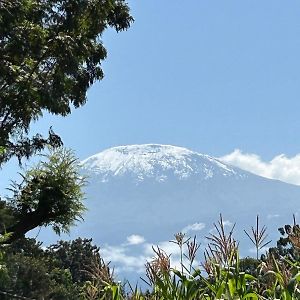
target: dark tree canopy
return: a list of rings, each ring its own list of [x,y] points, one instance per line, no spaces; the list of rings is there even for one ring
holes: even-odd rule
[[[30,139],[27,136],[30,123],[42,116],[44,111],[63,116],[70,114],[72,106],[79,107],[85,103],[87,90],[94,82],[103,78],[103,71],[100,63],[106,58],[107,52],[100,37],[106,28],[111,27],[118,31],[126,30],[133,20],[129,12],[129,8],[124,0],[0,0],[0,142],[0,165],[14,155],[19,158],[28,157],[48,144],[56,146],[61,145],[61,140],[50,130],[49,138],[43,138],[38,135]]]
[[[32,137],[29,133],[31,123],[39,119],[46,112],[57,115],[66,116],[71,113],[72,106],[77,108],[85,104],[87,90],[94,82],[103,78],[101,63],[106,57],[107,52],[102,42],[102,34],[109,26],[118,31],[127,30],[133,20],[130,14],[128,4],[123,0],[0,0],[0,166],[14,156],[18,157],[20,164],[23,157],[27,158],[48,146],[56,148],[62,145],[61,139],[50,127],[48,138],[38,134]],[[82,178],[79,176],[77,162],[69,152],[59,151],[53,153],[48,160],[24,174],[22,184],[15,183],[12,189],[13,195],[11,199],[0,199],[0,243],[9,243],[23,236],[30,230],[39,226],[52,226],[55,232],[68,231],[70,227],[81,215],[84,209],[82,202]]]
[[[55,259],[60,263],[56,265],[61,269],[66,269],[70,270],[71,275],[74,282],[81,283],[93,280],[93,275],[90,271],[94,269],[95,264],[99,264],[103,263],[100,256],[100,248],[92,244],[92,239],[87,239],[77,238],[76,240],[70,241],[59,241],[55,244],[48,247],[47,254]],[[103,264],[103,275],[107,275],[106,276],[105,280],[112,281],[112,277],[109,276],[110,274],[109,270]]]
[[[296,221],[296,219],[294,215],[293,217],[293,224],[291,225],[288,224],[284,226],[279,228],[278,231],[280,232],[281,236],[277,242],[277,243],[276,247],[269,248],[269,252],[276,257],[285,257],[292,261],[300,261],[300,226]]]
[[[14,242],[7,247],[3,259],[6,264],[7,268],[0,283],[0,299],[12,299],[12,295],[17,295],[20,297],[26,297],[32,299],[75,300],[90,299],[83,294],[86,284],[94,281],[94,274],[90,273],[90,269],[97,267],[101,274],[100,279],[106,282],[113,282],[108,264],[104,263],[100,256],[99,248],[94,245],[91,239],[83,239],[79,238],[73,241],[65,242],[61,241],[46,248],[42,248],[42,244],[33,239],[27,239],[23,238]],[[97,293],[98,297],[93,299],[101,299],[101,293]]]

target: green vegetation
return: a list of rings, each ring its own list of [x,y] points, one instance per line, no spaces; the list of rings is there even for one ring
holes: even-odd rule
[[[153,248],[155,255],[154,259],[146,264],[146,271],[150,292],[144,294],[136,290],[129,296],[122,295],[120,287],[114,284],[108,284],[104,290],[107,296],[116,299],[131,299],[150,300],[165,299],[192,300],[201,299],[205,300],[218,299],[291,299],[300,299],[300,264],[299,255],[300,227],[295,222],[293,226],[287,225],[285,233],[281,230],[289,250],[282,255],[282,238],[278,242],[278,247],[270,248],[268,252],[259,259],[246,258],[240,259],[237,243],[233,237],[233,228],[227,235],[221,217],[219,223],[215,227],[217,233],[207,237],[209,242],[205,252],[205,261],[198,266],[194,264],[199,247],[195,238],[191,240],[180,233],[175,236],[175,241],[180,249],[182,257],[186,258],[185,263],[181,258],[181,266],[177,269],[171,267],[170,258],[162,249]],[[253,243],[258,236],[262,240],[265,236],[265,226],[260,231],[252,230],[253,236],[248,235]],[[182,252],[185,244],[186,253]],[[257,229],[259,228],[257,219]]]
[[[101,39],[103,32],[109,27],[115,28],[117,31],[126,30],[133,20],[129,13],[129,9],[124,0],[68,0],[64,1],[56,0],[1,0],[0,5],[0,100],[0,166],[12,157],[17,156],[19,160],[32,155],[47,145],[57,146],[61,144],[61,139],[50,130],[49,138],[43,138],[39,135],[30,138],[28,132],[31,122],[41,118],[45,112],[57,115],[65,116],[71,113],[73,105],[76,109],[86,103],[86,91],[94,82],[104,77],[101,63],[108,55]]]
[[[44,137],[40,134],[30,135],[30,125],[42,117],[45,112],[65,117],[71,113],[73,108],[77,108],[85,104],[87,90],[94,83],[102,79],[104,75],[101,64],[108,54],[102,42],[102,36],[106,29],[111,28],[120,31],[128,29],[133,21],[127,3],[123,0],[0,0],[0,168],[12,158],[17,158],[20,165],[27,159],[47,148],[47,154],[41,162],[21,175],[21,182],[15,182],[10,186],[11,197],[0,197],[0,299],[82,299],[81,292],[91,278],[87,275],[78,275],[77,271],[83,269],[81,265],[58,254],[68,251],[71,246],[70,257],[78,253],[84,256],[82,263],[91,268],[91,261],[102,270],[108,270],[89,241],[76,240],[70,244],[61,243],[44,251],[35,241],[25,239],[25,234],[32,229],[42,226],[51,226],[56,233],[68,232],[76,220],[81,219],[84,209],[82,188],[85,181],[78,173],[78,163],[72,152],[62,149],[62,139],[49,127],[49,135]]]
[[[87,90],[94,82],[103,78],[101,63],[106,57],[107,53],[101,38],[104,31],[110,27],[118,31],[127,30],[133,20],[126,2],[122,0],[15,0],[1,0],[0,6],[0,167],[15,156],[21,165],[23,158],[28,158],[47,147],[56,148],[62,146],[62,140],[50,127],[48,138],[38,134],[32,137],[29,132],[31,123],[42,117],[44,113],[66,116],[71,113],[72,107],[77,108],[85,104]],[[9,243],[21,237],[34,227],[51,225],[56,232],[67,231],[74,221],[80,217],[83,209],[80,190],[81,184],[76,167],[76,161],[69,152],[57,151],[48,157],[48,162],[42,163],[22,176],[23,180],[20,184],[15,183],[13,187],[13,195],[12,199],[0,198],[0,235],[6,235],[6,239],[1,239],[1,243]]]
[[[83,194],[81,189],[84,184],[84,180],[79,174],[79,170],[77,161],[71,152],[61,149],[59,149],[46,156],[46,160],[41,162],[35,167],[29,170],[23,175],[21,184],[13,183],[10,189],[14,195],[5,202],[2,202],[2,211],[5,211],[6,218],[11,217],[6,222],[2,224],[2,231],[7,233],[7,237],[2,242],[7,244],[25,235],[26,232],[39,226],[52,226],[55,232],[59,234],[61,231],[68,232],[70,227],[81,215],[85,208],[82,202]]]
[[[10,188],[12,195],[8,198],[0,198],[0,299],[98,300],[145,299],[151,300],[236,299],[300,299],[300,227],[295,223],[280,229],[282,236],[277,245],[259,259],[258,252],[268,244],[265,227],[259,228],[258,220],[255,228],[247,234],[257,251],[256,259],[240,259],[237,243],[233,237],[233,228],[229,233],[225,232],[222,217],[215,227],[217,233],[207,237],[209,243],[204,254],[204,262],[198,263],[199,246],[195,238],[191,239],[180,233],[176,234],[174,242],[180,249],[180,267],[176,268],[171,267],[170,257],[161,248],[154,248],[154,260],[144,263],[149,291],[143,292],[129,285],[129,289],[117,283],[108,264],[103,261],[97,247],[89,240],[79,238],[69,242],[62,241],[45,248],[33,239],[24,238],[27,232],[40,226],[51,226],[56,233],[67,232],[77,219],[81,219],[84,209],[82,187],[85,181],[79,174],[77,161],[72,152],[62,149],[62,139],[49,127],[49,136],[30,135],[30,125],[47,113],[63,116],[70,114],[72,110],[85,104],[87,90],[94,82],[104,77],[101,63],[108,55],[101,38],[103,33],[109,26],[118,31],[127,30],[133,21],[125,0],[1,0],[0,8],[0,168],[15,156],[22,165],[22,159],[29,158],[48,147],[50,152],[40,163],[25,172],[20,183],[14,182]]]
[[[101,271],[102,280],[112,284],[112,278],[108,266],[104,264],[100,257],[98,248],[92,244],[90,240],[79,238],[71,242],[65,242],[61,241],[44,249],[41,248],[41,243],[37,243],[34,239],[20,239],[7,247],[2,259],[6,266],[5,270],[2,271],[2,276],[0,282],[0,299],[24,299],[19,297],[24,297],[32,299],[84,299],[85,292],[86,288],[93,279],[93,275],[88,270],[93,268],[94,272],[97,268]],[[97,296],[102,296],[99,292]]]
[[[196,237],[190,238],[181,233],[175,234],[175,240],[170,242],[176,243],[180,251],[180,264],[173,268],[171,263],[170,256],[158,247],[153,247],[153,259],[145,263],[145,276],[144,280],[148,285],[148,291],[142,291],[137,287],[132,287],[129,282],[122,286],[114,276],[109,266],[101,257],[99,248],[92,244],[91,240],[79,238],[73,241],[62,241],[43,249],[40,244],[33,239],[18,239],[5,248],[5,252],[0,258],[0,299],[39,299],[126,300],[167,300],[176,299],[180,300],[243,299],[282,299],[291,300],[300,298],[300,250],[299,246],[300,234],[300,227],[296,223],[279,229],[282,234],[286,244],[282,246],[282,237],[278,242],[276,247],[270,249],[258,259],[254,258],[239,258],[238,244],[233,235],[233,227],[229,232],[225,231],[222,216],[215,226],[215,234],[211,234],[207,237],[208,243],[202,261],[198,258],[200,246],[197,242]],[[265,231],[263,226],[257,233],[254,229],[253,235],[258,235]],[[250,234],[251,240],[256,238]]]

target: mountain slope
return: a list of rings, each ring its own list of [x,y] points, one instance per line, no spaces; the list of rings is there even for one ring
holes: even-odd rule
[[[223,214],[226,224],[237,222],[236,238],[245,240],[242,229],[247,229],[254,224],[257,213],[271,230],[271,238],[275,241],[278,237],[275,230],[280,226],[290,222],[293,213],[298,213],[300,200],[300,187],[273,180],[267,179],[227,165],[212,157],[194,152],[184,148],[166,145],[147,144],[116,147],[104,151],[88,158],[82,162],[82,170],[89,178],[89,184],[86,189],[88,210],[84,222],[73,229],[71,237],[81,236],[92,237],[99,245],[103,245],[103,250],[107,258],[123,272],[130,270],[129,264],[144,263],[144,259],[148,255],[149,245],[172,239],[174,233],[183,230],[192,235],[196,233],[201,237],[202,244],[205,245],[204,236],[208,234],[212,228],[212,223],[218,220],[219,213]],[[249,255],[250,242],[241,242],[242,251],[243,255]],[[139,242],[129,242],[139,235]]]
[[[298,211],[300,192],[299,187],[263,178],[227,165],[214,158],[191,151],[184,148],[164,145],[153,145],[149,144],[115,147],[102,152],[87,159],[82,162],[83,169],[90,178],[90,184],[88,188],[89,202],[93,209],[89,213],[93,220],[99,215],[103,221],[97,220],[106,230],[98,234],[106,240],[112,233],[119,242],[136,227],[140,228],[144,231],[152,231],[155,227],[164,228],[179,228],[192,222],[203,221],[213,223],[220,212],[235,221],[251,216],[253,221],[257,213],[267,218],[278,214],[289,216],[293,213]],[[163,231],[157,237],[163,236]],[[86,222],[91,223],[88,217]]]

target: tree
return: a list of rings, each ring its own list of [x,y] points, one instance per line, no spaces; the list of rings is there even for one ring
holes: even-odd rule
[[[61,269],[69,269],[72,276],[73,281],[77,283],[83,283],[87,281],[92,281],[93,279],[89,271],[91,271],[96,263],[101,260],[100,255],[100,248],[92,244],[92,239],[87,239],[77,238],[76,240],[70,241],[60,241],[56,244],[49,246],[47,253],[49,254],[59,262],[58,267]],[[113,278],[109,278],[110,282]]]
[[[7,266],[7,273],[5,278],[0,281],[0,299],[11,299],[12,294],[16,294],[20,297],[27,297],[37,299],[74,300],[83,299],[83,295],[88,294],[90,287],[97,282],[97,295],[99,300],[103,293],[104,281],[107,283],[114,283],[108,265],[100,258],[99,248],[92,244],[92,240],[79,238],[73,241],[66,242],[62,241],[43,249],[42,244],[34,239],[22,238],[12,243],[7,247],[4,259]]]
[[[48,138],[38,134],[30,138],[29,132],[31,123],[42,117],[44,112],[65,116],[71,113],[72,107],[78,108],[86,103],[86,91],[94,82],[103,78],[101,63],[106,57],[107,53],[101,38],[104,31],[110,26],[118,31],[127,30],[133,20],[130,14],[129,8],[124,0],[0,0],[0,162],[0,166],[14,156],[21,162],[22,158],[28,158],[47,146],[58,147],[62,145],[62,140],[50,127]],[[81,184],[74,167],[73,157],[64,156],[60,157],[56,154],[50,161],[26,173],[21,184],[15,184],[13,188],[14,194],[13,199],[0,201],[0,234],[9,233],[9,242],[22,236],[29,230],[41,225],[52,225],[55,231],[68,230],[73,221],[80,216],[83,208],[79,201],[82,196],[76,186]],[[56,172],[53,168],[59,166],[62,172]],[[62,173],[67,170],[71,177]],[[70,193],[66,197],[65,192]]]
[[[108,297],[103,298],[105,293],[104,289],[109,284],[115,285],[113,274],[108,263],[104,262],[100,255],[100,249],[92,243],[92,239],[84,239],[78,238],[72,241],[60,241],[44,249],[41,243],[32,238],[19,238],[6,247],[4,257],[0,256],[0,299],[23,299],[22,296],[31,299],[74,300],[91,299],[112,299]]]
[[[300,226],[296,221],[295,214],[293,217],[293,224],[291,225],[288,224],[281,227],[277,230],[280,232],[281,236],[277,242],[277,243],[276,247],[273,247],[269,249],[269,253],[276,257],[277,258],[287,258],[291,261],[300,261]]]
[[[82,202],[83,194],[81,190],[84,184],[84,178],[79,175],[77,161],[71,152],[63,149],[59,149],[47,156],[47,160],[40,163],[35,167],[26,172],[23,176],[23,180],[21,184],[14,183],[11,189],[13,196],[5,202],[6,213],[11,217],[9,223],[3,223],[0,233],[4,236],[5,232],[7,236],[2,243],[9,243],[23,236],[29,231],[39,226],[51,226],[58,235],[62,232],[67,232],[77,219],[82,218],[82,213],[85,208]]]
[[[19,159],[30,156],[36,151],[41,149],[47,144],[60,145],[62,141],[50,130],[49,138],[43,138],[39,135],[29,139],[27,135],[31,122],[41,117],[45,110],[53,114],[65,116],[71,113],[71,104],[76,108],[86,103],[86,91],[95,81],[103,79],[103,73],[100,62],[105,59],[107,54],[101,39],[102,34],[107,27],[112,27],[119,31],[127,29],[133,20],[129,13],[129,9],[124,0],[14,0],[0,0],[0,57],[1,61],[0,70],[0,164],[7,160],[15,154]]]

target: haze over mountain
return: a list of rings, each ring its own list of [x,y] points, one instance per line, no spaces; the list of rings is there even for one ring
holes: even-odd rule
[[[80,236],[85,237],[92,237],[95,242],[101,246],[103,255],[114,265],[121,274],[132,271],[142,271],[146,259],[151,256],[151,245],[159,244],[175,252],[175,248],[166,242],[173,238],[173,234],[183,230],[188,235],[197,234],[204,248],[206,242],[204,238],[211,231],[213,222],[217,221],[221,212],[227,226],[237,222],[236,238],[241,240],[241,250],[243,255],[250,255],[249,250],[252,246],[243,233],[243,229],[248,229],[255,224],[255,218],[258,213],[263,223],[269,228],[274,243],[279,236],[276,231],[278,227],[291,222],[292,214],[298,213],[300,197],[300,187],[275,180],[267,179],[228,165],[212,157],[194,152],[184,148],[166,145],[148,144],[142,145],[121,146],[109,149],[92,156],[82,161],[82,172],[87,175],[89,183],[86,189],[88,211],[85,217],[85,221],[72,230],[72,237]]]

